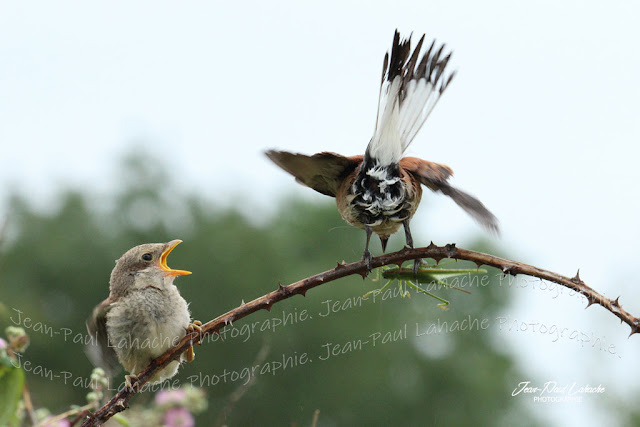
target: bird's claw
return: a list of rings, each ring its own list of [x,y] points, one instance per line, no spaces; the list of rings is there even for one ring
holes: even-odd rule
[[[200,334],[202,333],[202,321],[195,320],[186,327],[187,334],[197,333]],[[194,350],[193,345],[190,345],[184,353],[184,359],[188,362],[192,362],[195,358],[195,354]],[[195,342],[199,345],[202,343],[199,341]]]
[[[128,389],[133,389],[132,381],[133,382],[138,381],[138,379],[137,375],[130,374],[132,375],[125,375],[125,388]]]
[[[192,332],[202,333],[202,327],[201,329],[202,323],[203,322],[196,320],[193,321],[193,322],[188,325],[186,329],[188,333],[194,333]]]

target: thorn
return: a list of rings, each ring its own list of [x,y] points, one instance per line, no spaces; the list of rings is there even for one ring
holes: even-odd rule
[[[281,293],[282,292],[284,291],[284,287],[282,286],[281,282],[278,282],[278,289]]]
[[[477,269],[479,270],[483,264],[483,263],[479,261],[475,261],[476,265],[477,265]]]
[[[367,280],[366,279],[369,273],[368,271],[364,271],[366,272],[357,273],[360,274],[362,276],[363,280]]]
[[[334,270],[339,270],[343,268],[345,268],[346,264],[344,260],[341,262],[337,262],[337,264]]]
[[[225,326],[230,325],[232,326],[232,323],[233,319],[229,317],[225,317],[227,318],[224,318],[224,322]]]
[[[307,297],[306,296],[307,289],[301,289],[299,292],[299,294],[303,296],[303,297]]]
[[[266,306],[264,308],[269,312],[271,311],[272,305],[270,305],[270,301],[268,299],[266,302]]]
[[[583,283],[579,275],[579,271],[580,271],[578,268],[576,275],[572,278],[570,280],[575,283],[580,284],[582,284]]]
[[[429,245],[428,244],[427,249],[431,249],[431,250],[439,248],[432,242],[434,241],[431,241]]]
[[[631,329],[630,333],[628,337],[629,338],[633,335],[640,332],[640,326],[639,328],[636,324],[635,326],[632,326]]]
[[[586,305],[585,310],[591,306],[591,305],[595,303],[595,300],[587,296],[586,299],[587,297],[587,307]]]
[[[611,301],[611,305],[615,307],[620,307],[619,300],[620,296],[618,296],[615,300]]]
[[[241,301],[241,305],[239,306],[242,306],[246,304],[243,298]]]
[[[438,255],[436,256],[431,257],[436,261],[436,266],[438,265],[440,261],[445,257]]]

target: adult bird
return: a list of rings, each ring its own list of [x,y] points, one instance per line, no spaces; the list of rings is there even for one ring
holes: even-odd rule
[[[87,329],[92,340],[86,352],[94,365],[102,367],[111,374],[117,372],[120,363],[130,374],[125,377],[125,385],[130,388],[133,379],[153,360],[175,345],[189,332],[199,329],[200,322],[191,323],[188,305],[173,282],[176,277],[191,274],[190,271],[170,269],[167,264],[167,256],[182,240],[174,240],[167,243],[152,243],[139,245],[129,250],[117,260],[110,278],[110,296],[96,307],[87,322]],[[172,361],[169,365],[157,372],[150,381],[155,384],[176,375],[179,365],[179,361]],[[194,358],[192,347],[183,357],[190,361]]]
[[[370,270],[372,257],[369,251],[369,241],[373,231],[379,236],[384,252],[389,237],[404,225],[407,246],[414,247],[409,222],[417,209],[422,195],[422,185],[451,197],[456,203],[483,226],[494,232],[498,232],[498,222],[495,216],[476,198],[447,183],[453,172],[448,166],[413,157],[403,157],[403,153],[411,143],[456,73],[447,73],[446,68],[452,53],[444,55],[444,44],[437,47],[435,41],[421,54],[425,36],[421,38],[412,52],[410,38],[401,39],[396,29],[390,54],[385,53],[375,130],[364,154],[350,157],[330,152],[322,152],[311,156],[283,151],[269,150],[265,154],[280,167],[294,176],[298,182],[326,195],[335,197],[338,209],[343,219],[366,232],[366,242],[363,258]],[[418,268],[420,260],[415,260],[414,273]]]

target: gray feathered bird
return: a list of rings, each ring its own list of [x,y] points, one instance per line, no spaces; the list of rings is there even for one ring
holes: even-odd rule
[[[94,342],[88,348],[87,354],[94,364],[103,368],[111,375],[118,371],[120,363],[130,373],[125,378],[126,386],[131,386],[131,380],[153,360],[178,343],[188,332],[199,328],[200,322],[190,323],[190,315],[188,305],[174,284],[174,279],[178,276],[192,274],[188,271],[171,269],[167,265],[167,256],[182,240],[174,240],[167,243],[150,243],[137,246],[129,250],[117,261],[110,278],[110,293],[108,298],[96,306],[87,322],[87,329]],[[154,375],[150,382],[160,382],[175,375],[179,366],[179,361],[174,361]],[[193,358],[193,351],[191,348],[185,357],[190,360]]]

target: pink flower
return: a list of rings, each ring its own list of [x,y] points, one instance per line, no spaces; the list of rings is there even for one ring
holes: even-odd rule
[[[6,349],[7,347],[7,343],[4,339],[0,338],[0,350]]]
[[[179,407],[168,409],[165,414],[164,421],[164,425],[167,427],[195,427],[195,421],[188,409]]]
[[[185,401],[186,396],[186,392],[181,389],[176,389],[178,390],[162,391],[158,392],[155,396],[155,403],[158,405],[183,405]]]

